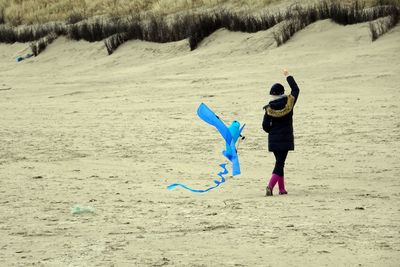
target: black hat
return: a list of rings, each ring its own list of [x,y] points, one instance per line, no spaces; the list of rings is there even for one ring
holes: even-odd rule
[[[281,84],[277,83],[276,83],[271,87],[270,91],[270,95],[280,95],[284,94],[284,88]]]

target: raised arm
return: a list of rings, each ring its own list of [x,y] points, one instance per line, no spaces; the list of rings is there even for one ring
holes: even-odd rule
[[[291,88],[291,95],[294,96],[295,100],[295,104],[296,103],[299,95],[300,90],[298,86],[293,77],[294,76],[289,75],[288,71],[285,69],[284,68],[283,72],[286,77],[288,83]]]

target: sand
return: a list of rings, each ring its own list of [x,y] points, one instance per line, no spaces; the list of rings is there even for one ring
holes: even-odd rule
[[[15,63],[14,55],[28,44],[0,45],[0,260],[2,266],[323,266],[397,266],[400,261],[400,133],[399,70],[400,26],[394,29],[375,42],[371,42],[367,23],[343,27],[326,20],[311,25],[297,34],[284,46],[276,48],[271,31],[248,34],[219,30],[204,41],[197,50],[190,52],[187,40],[166,44],[129,41],[108,57],[103,43],[78,42],[59,38],[38,57]],[[287,86],[281,68],[287,68],[302,89],[295,110],[294,121],[296,150],[289,153],[286,166],[287,196],[265,197],[265,186],[273,168],[274,158],[267,150],[267,137],[261,126],[269,86],[278,81]],[[208,188],[218,178],[219,164],[226,161],[221,154],[224,144],[216,130],[199,119],[195,111],[203,101],[228,123],[235,119],[247,124],[239,151],[242,173],[209,193],[198,195],[182,189],[166,190],[170,183],[181,182],[198,189]],[[94,207],[94,213],[72,215],[71,208],[76,205]]]

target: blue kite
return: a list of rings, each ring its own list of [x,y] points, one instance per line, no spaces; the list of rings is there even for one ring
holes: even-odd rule
[[[201,103],[197,111],[198,116],[203,120],[216,128],[219,132],[225,141],[226,145],[226,149],[222,153],[232,164],[232,177],[241,174],[239,161],[237,153],[236,143],[239,137],[245,138],[241,134],[243,130],[245,125],[240,128],[240,123],[237,121],[233,121],[231,125],[228,128],[221,119],[208,107],[203,103]],[[215,186],[210,187],[204,190],[198,190],[190,188],[182,184],[172,184],[167,187],[170,190],[178,186],[182,187],[193,192],[200,193],[207,192],[217,187],[221,184],[225,182],[224,175],[228,174],[228,170],[225,168],[226,164],[219,164],[224,169],[217,175],[221,177],[220,181],[214,179]]]

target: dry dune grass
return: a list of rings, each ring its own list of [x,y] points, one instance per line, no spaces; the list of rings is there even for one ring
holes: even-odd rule
[[[373,6],[367,7],[365,2],[357,1],[350,5],[332,1],[322,1],[317,4],[301,5],[292,5],[276,10],[267,11],[262,9],[256,11],[227,8],[221,6],[207,10],[201,9],[194,11],[187,9],[183,12],[176,13],[172,15],[157,15],[154,10],[150,13],[125,17],[109,17],[103,16],[84,19],[84,16],[77,13],[66,22],[54,22],[14,27],[7,25],[0,25],[0,42],[9,43],[38,41],[41,37],[51,41],[50,35],[65,36],[74,40],[85,40],[91,42],[104,40],[108,53],[112,54],[121,44],[129,40],[142,40],[161,43],[172,42],[188,39],[191,50],[194,50],[203,39],[219,29],[224,28],[230,31],[237,31],[251,33],[269,29],[280,23],[278,28],[274,33],[274,38],[278,46],[286,42],[297,32],[318,20],[331,19],[335,22],[342,25],[348,25],[370,21],[370,32],[374,40],[394,27],[399,22],[400,5],[387,5],[390,1],[377,1]],[[39,41],[41,49],[33,51],[35,55],[46,47],[46,43]],[[186,2],[188,8],[195,3],[194,2]],[[387,16],[387,20],[374,21]],[[181,4],[177,2],[176,7]]]
[[[13,25],[45,23],[51,21],[64,21],[72,18],[86,18],[98,15],[104,15],[112,17],[118,17],[145,12],[153,12],[161,15],[170,14],[197,8],[212,8],[216,6],[225,6],[236,9],[241,8],[257,10],[259,8],[268,6],[272,4],[287,3],[299,3],[310,2],[313,0],[303,1],[281,0],[59,0],[0,0],[0,23],[7,23]],[[352,3],[356,0],[351,0],[339,1],[337,0],[333,2],[348,3]],[[367,4],[375,2],[379,2],[379,0],[365,0]]]
[[[255,7],[265,6],[275,2],[280,2],[283,0],[251,0],[247,1],[239,0],[230,1],[226,0],[136,0],[132,1],[126,0],[65,0],[58,1],[50,0],[28,0],[24,1],[18,0],[0,0],[0,17],[6,22],[13,25],[42,23],[50,21],[67,20],[69,17],[78,15],[84,17],[90,17],[98,15],[105,15],[115,17],[124,16],[130,14],[150,11],[159,14],[168,14],[190,9],[201,7],[209,8],[217,5],[226,4],[239,7],[242,6],[251,6]]]

